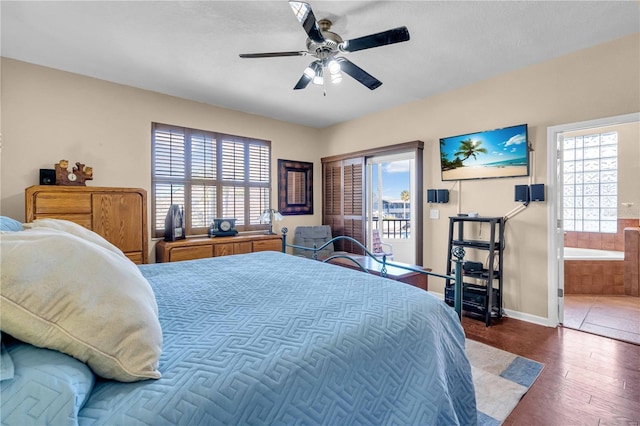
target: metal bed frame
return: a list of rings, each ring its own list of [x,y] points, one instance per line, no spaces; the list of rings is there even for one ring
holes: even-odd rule
[[[281,229],[282,235],[282,252],[286,253],[287,247],[312,252],[311,259],[329,264],[333,259],[347,259],[355,264],[361,271],[368,273],[372,273],[357,260],[351,257],[349,253],[340,253],[334,254],[324,259],[318,259],[318,252],[337,241],[344,240],[349,241],[355,244],[369,257],[381,264],[380,273],[381,277],[387,277],[387,266],[398,268],[443,279],[454,282],[454,309],[460,319],[462,315],[462,266],[465,253],[463,247],[454,247],[452,250],[455,266],[453,276],[445,275],[394,263],[392,262],[387,262],[386,255],[376,256],[357,240],[347,236],[337,236],[326,242],[318,248],[316,243],[311,247],[301,246],[287,243],[287,236],[288,230],[286,227]]]

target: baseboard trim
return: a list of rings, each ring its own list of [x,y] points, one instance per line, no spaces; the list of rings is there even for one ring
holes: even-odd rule
[[[521,312],[507,309],[503,309],[506,316],[512,318],[532,323],[543,326],[555,328],[557,325],[551,325],[548,318],[542,317],[537,316]]]
[[[504,313],[506,317],[508,317],[539,325],[555,328],[558,324],[550,324],[550,318],[541,317],[521,312],[507,309],[504,309]],[[428,292],[441,300],[444,300],[444,294],[431,291]]]

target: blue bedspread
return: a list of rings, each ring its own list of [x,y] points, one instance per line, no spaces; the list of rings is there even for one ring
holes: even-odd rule
[[[182,262],[140,266],[156,293],[164,342],[160,365],[162,379],[131,383],[98,380],[89,400],[80,412],[79,424],[137,425],[170,425],[228,424],[232,425],[313,424],[341,425],[356,424],[448,425],[476,423],[475,398],[470,366],[464,352],[464,333],[453,310],[438,299],[417,288],[349,269],[275,252],[263,252]]]

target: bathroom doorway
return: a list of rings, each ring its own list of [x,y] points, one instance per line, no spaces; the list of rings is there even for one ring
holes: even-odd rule
[[[625,295],[624,270],[624,227],[638,227],[640,214],[640,196],[636,186],[640,178],[640,113],[548,128],[549,223],[556,223],[557,227],[549,227],[549,315],[550,323],[640,344],[640,297]]]

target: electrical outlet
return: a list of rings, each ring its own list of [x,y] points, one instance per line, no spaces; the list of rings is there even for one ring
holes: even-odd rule
[[[439,219],[440,215],[439,214],[439,209],[430,209],[430,219]]]

